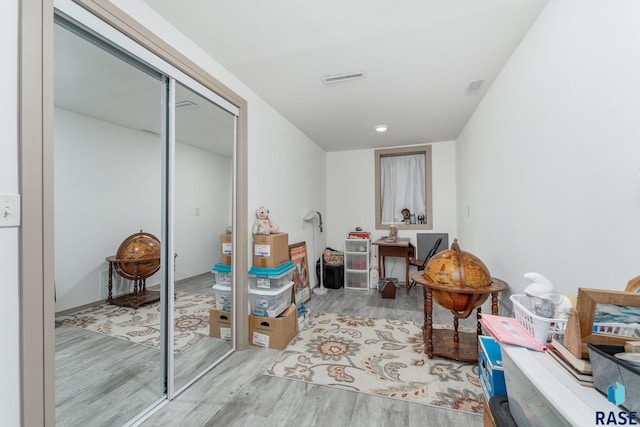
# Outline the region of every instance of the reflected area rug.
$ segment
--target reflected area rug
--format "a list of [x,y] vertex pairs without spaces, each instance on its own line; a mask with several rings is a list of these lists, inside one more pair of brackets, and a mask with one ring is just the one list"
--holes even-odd
[[483,394],[478,375],[478,365],[460,362],[436,357],[429,359],[424,352],[425,346],[422,337],[422,325],[412,322],[332,314],[316,313],[298,335],[278,357],[272,367],[263,373],[269,375],[316,384],[449,409],[481,414],[483,410]]
[[[105,304],[87,308],[73,313],[56,317],[56,322],[125,340],[152,348],[159,349],[160,343],[160,317],[159,302],[142,306],[136,309]],[[176,292],[175,307],[174,350],[178,353],[209,335],[209,309],[215,306],[215,297]]]

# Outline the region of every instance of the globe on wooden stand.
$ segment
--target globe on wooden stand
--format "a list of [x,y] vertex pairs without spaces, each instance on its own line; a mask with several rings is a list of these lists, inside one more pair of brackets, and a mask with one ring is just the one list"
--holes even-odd
[[[423,286],[423,290],[425,302],[425,324],[423,330],[423,336],[427,346],[426,351],[428,356],[438,355],[462,361],[472,362],[478,360],[477,335],[481,335],[481,325],[477,322],[477,333],[470,333],[458,332],[458,325],[459,319],[467,318],[476,308],[478,321],[480,316],[481,306],[492,294],[492,314],[497,314],[497,298],[499,293],[507,287],[506,283],[498,279],[492,278],[487,267],[477,256],[461,250],[455,238],[450,249],[442,251],[433,256],[423,271],[415,273],[412,277],[417,283]],[[433,300],[441,306],[451,311],[453,315],[453,329],[439,329],[433,328],[432,316]]]
[[449,310],[457,312],[461,317],[466,318],[472,310],[485,302],[489,294],[476,295],[467,293],[461,293],[453,291],[454,288],[479,288],[491,286],[492,282],[490,272],[484,263],[475,255],[461,250],[455,238],[450,250],[440,251],[430,260],[423,273],[425,280],[452,288],[451,290],[433,290],[433,299],[440,305]]
[[[142,305],[160,300],[160,291],[150,291],[146,289],[146,279],[154,274],[160,269],[161,259],[161,246],[159,240],[152,234],[141,231],[129,236],[120,244],[115,256],[106,257],[109,264],[108,281],[108,294],[107,303],[136,308]],[[133,281],[133,292],[113,298],[112,293],[112,278],[113,270],[123,278]]]
[[160,267],[160,241],[152,234],[141,231],[131,235],[124,240],[120,245],[116,253],[116,262],[113,266],[118,274],[127,279],[134,280],[146,279],[158,271]]

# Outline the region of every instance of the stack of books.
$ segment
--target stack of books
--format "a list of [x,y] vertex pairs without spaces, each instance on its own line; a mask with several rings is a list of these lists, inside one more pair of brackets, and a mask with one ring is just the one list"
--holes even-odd
[[587,359],[577,357],[563,345],[562,338],[554,338],[547,350],[547,354],[568,372],[579,383],[584,386],[593,387],[593,373],[590,361]]

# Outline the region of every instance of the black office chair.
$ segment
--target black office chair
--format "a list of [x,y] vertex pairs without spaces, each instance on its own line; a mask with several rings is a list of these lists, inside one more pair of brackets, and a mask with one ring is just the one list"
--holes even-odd
[[[417,260],[413,259],[410,260],[409,264],[417,267],[419,269],[416,271],[423,271],[426,267],[430,259],[438,252],[438,248],[443,240],[441,236],[435,241],[433,246],[429,251],[426,257],[422,262],[418,262]],[[412,280],[409,287],[409,291],[417,283],[413,280]]]

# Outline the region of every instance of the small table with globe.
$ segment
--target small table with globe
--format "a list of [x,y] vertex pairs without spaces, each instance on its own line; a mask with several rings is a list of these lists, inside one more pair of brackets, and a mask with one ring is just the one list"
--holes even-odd
[[[105,257],[109,264],[108,273],[108,292],[107,303],[135,308],[139,306],[160,300],[160,292],[146,289],[146,279],[156,273],[160,268],[160,241],[152,234],[141,231],[133,234],[125,239],[120,246],[115,256]],[[113,284],[112,278],[114,269],[120,276],[133,282],[133,292],[113,298],[112,290]]]
[[[493,315],[498,315],[498,294],[507,288],[506,282],[490,276],[488,270],[481,260],[471,254],[460,250],[456,239],[449,250],[442,251],[432,258],[423,272],[415,272],[411,278],[423,287],[425,319],[423,329],[423,338],[426,345],[426,354],[430,358],[436,355],[464,362],[478,362],[478,336],[482,334],[480,324],[481,306],[491,294],[491,311]],[[434,328],[432,318],[433,300],[443,307],[450,310],[453,315],[453,329]],[[477,313],[477,332],[458,332],[458,320],[467,318],[475,309]]]

